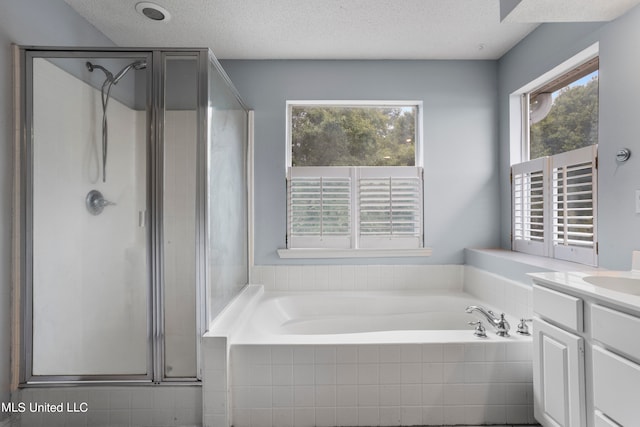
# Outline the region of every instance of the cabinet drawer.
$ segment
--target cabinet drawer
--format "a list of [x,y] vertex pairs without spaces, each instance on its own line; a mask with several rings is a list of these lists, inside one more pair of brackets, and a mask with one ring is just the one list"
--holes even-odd
[[537,285],[533,285],[533,305],[534,311],[542,317],[552,321],[577,332],[583,332],[583,303],[582,299],[553,290]]
[[593,339],[597,340],[616,350],[626,354],[635,359],[640,361],[640,341],[634,335],[636,331],[640,331],[640,318],[601,306],[594,304],[591,308],[591,327]]
[[599,410],[612,420],[621,425],[626,426],[638,425],[640,418],[640,405],[638,405],[638,396],[640,396],[640,366],[599,347],[593,346],[593,389],[595,409]]

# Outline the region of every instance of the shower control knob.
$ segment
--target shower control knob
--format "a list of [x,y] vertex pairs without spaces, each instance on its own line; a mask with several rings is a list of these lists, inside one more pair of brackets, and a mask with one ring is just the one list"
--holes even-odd
[[101,192],[97,190],[91,190],[87,195],[85,201],[86,207],[89,213],[93,215],[98,215],[103,212],[104,206],[115,205],[115,203],[107,200],[103,196]]

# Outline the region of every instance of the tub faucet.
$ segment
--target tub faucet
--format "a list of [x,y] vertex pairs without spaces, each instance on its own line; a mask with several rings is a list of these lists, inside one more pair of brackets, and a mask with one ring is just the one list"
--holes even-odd
[[510,326],[508,322],[505,318],[503,313],[498,317],[490,310],[485,309],[484,307],[473,305],[466,307],[465,312],[470,313],[476,311],[483,315],[490,324],[495,327],[497,336],[508,337],[509,335]]

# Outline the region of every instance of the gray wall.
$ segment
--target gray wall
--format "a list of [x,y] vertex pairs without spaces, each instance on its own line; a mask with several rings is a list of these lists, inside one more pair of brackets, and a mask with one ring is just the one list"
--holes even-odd
[[[602,266],[614,269],[631,269],[631,250],[640,250],[640,214],[635,213],[635,191],[640,189],[640,78],[640,6],[636,8],[614,23],[608,25],[603,29],[600,41],[600,59],[601,63],[600,92],[599,198],[599,222],[600,260]],[[615,161],[615,153],[621,147],[627,147],[633,152],[632,157],[625,164],[617,165]]]
[[[463,248],[468,247],[496,247],[499,243],[499,202],[497,156],[497,63],[493,61],[220,61],[248,105],[255,110],[255,264],[327,263],[408,263],[459,264],[463,262]],[[357,259],[343,260],[280,260],[275,249],[285,248],[286,216],[285,158],[285,100],[423,100],[424,106],[425,227],[426,246],[434,248],[430,258]]]
[[[503,248],[510,248],[510,228],[509,145],[509,94],[596,42],[600,43],[600,123],[599,146],[598,206],[599,266],[611,269],[630,269],[631,251],[640,249],[640,215],[635,213],[634,197],[636,189],[640,189],[640,136],[638,138],[640,78],[640,7],[636,7],[617,20],[609,23],[571,24],[546,24],[539,27],[499,61],[500,145],[501,243]],[[614,158],[616,150],[627,146],[634,154],[626,164],[617,165]]]
[[[11,43],[24,45],[113,46],[112,42],[81,17],[62,0],[2,0],[0,19],[0,242],[0,401],[9,401],[10,363],[10,291],[11,207],[11,195],[13,167],[13,149],[12,66]],[[0,413],[0,420],[6,415]]]

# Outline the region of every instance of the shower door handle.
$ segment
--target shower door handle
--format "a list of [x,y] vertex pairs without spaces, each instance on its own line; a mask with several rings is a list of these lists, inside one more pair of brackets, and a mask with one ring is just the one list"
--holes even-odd
[[138,211],[138,220],[139,226],[140,228],[144,228],[146,225],[146,210],[142,210]]

